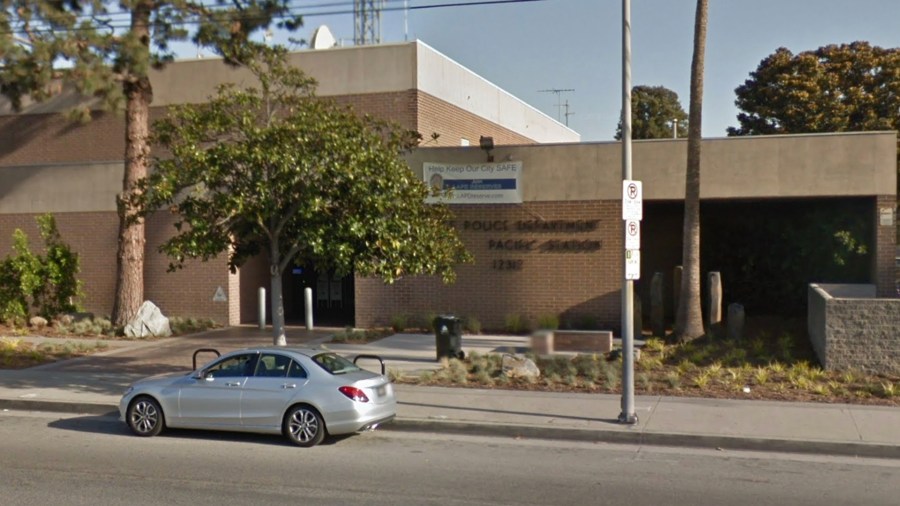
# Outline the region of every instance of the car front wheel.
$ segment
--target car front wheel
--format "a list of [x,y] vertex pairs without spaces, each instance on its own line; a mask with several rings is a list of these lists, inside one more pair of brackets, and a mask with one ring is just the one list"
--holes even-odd
[[158,402],[151,398],[146,396],[142,396],[137,398],[131,402],[126,413],[128,426],[136,435],[144,437],[156,436],[162,431],[164,423],[162,410]]
[[309,406],[303,405],[299,405],[291,408],[287,413],[284,420],[284,433],[291,442],[302,447],[311,447],[316,445],[323,441],[326,434],[324,423],[322,417],[316,410]]

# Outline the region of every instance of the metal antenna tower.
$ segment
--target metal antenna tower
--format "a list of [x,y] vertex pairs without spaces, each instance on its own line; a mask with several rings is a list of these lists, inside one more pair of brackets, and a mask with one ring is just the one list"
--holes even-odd
[[569,112],[569,105],[567,99],[564,105],[561,101],[561,94],[568,92],[574,92],[574,89],[557,89],[552,89],[537,90],[541,92],[554,93],[557,97],[557,103],[556,105],[558,113],[557,116],[557,121],[562,121],[561,116],[562,110],[564,107],[566,111],[565,116],[565,123],[568,127],[568,116],[575,114]]
[[384,0],[354,0],[354,45],[360,45],[381,44],[381,32],[380,23]]

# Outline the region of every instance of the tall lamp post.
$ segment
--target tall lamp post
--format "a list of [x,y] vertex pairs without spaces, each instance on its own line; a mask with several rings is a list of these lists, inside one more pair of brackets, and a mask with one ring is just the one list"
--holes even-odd
[[[628,274],[628,262],[635,251],[623,249],[623,263],[625,270],[622,292],[622,318],[621,327],[623,367],[623,386],[621,404],[621,411],[617,421],[626,424],[634,424],[638,421],[634,406],[634,355],[633,350],[634,322],[633,315],[634,294],[633,277]],[[622,168],[623,190],[623,217],[626,221],[623,227],[623,237],[628,241],[628,220],[632,218],[626,211],[626,200],[629,184],[632,179],[632,148],[631,67],[631,28],[630,24],[631,12],[630,0],[623,0],[623,32],[622,113]],[[632,197],[639,196],[639,184],[636,193],[632,190]],[[639,249],[637,256],[639,262]]]

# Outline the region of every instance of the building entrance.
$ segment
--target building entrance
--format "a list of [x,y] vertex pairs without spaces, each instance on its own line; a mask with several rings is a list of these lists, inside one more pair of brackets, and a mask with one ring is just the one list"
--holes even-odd
[[341,277],[331,272],[322,272],[310,267],[294,267],[286,272],[283,279],[285,317],[288,324],[303,325],[306,318],[304,304],[304,289],[308,287],[312,289],[313,316],[314,326],[354,326],[354,300],[354,278],[353,274]]

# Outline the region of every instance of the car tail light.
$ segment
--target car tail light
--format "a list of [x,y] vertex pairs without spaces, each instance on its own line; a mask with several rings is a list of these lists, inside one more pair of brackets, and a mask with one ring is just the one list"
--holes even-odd
[[369,399],[361,389],[355,387],[349,386],[343,386],[339,388],[339,391],[352,400],[365,403],[369,401]]

